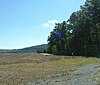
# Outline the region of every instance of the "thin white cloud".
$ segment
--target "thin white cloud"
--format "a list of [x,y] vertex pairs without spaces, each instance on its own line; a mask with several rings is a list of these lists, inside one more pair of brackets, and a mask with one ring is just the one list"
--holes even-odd
[[57,23],[59,22],[56,20],[49,20],[48,22],[43,24],[43,27],[46,28],[53,28],[56,22]]
[[43,25],[44,28],[51,28],[53,26],[49,25],[51,24],[45,23]]
[[49,21],[48,22],[48,23],[53,24],[58,23],[58,21],[56,20],[51,20]]

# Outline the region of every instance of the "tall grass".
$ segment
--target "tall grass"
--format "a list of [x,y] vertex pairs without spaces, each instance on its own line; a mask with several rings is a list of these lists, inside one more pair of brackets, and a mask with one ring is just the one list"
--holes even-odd
[[[93,57],[89,58],[80,57],[74,56],[76,57],[68,56],[55,56],[53,55],[49,56],[45,56],[40,54],[32,53],[13,53],[8,54],[0,54],[0,78],[1,76],[0,81],[0,85],[27,85],[28,82],[35,80],[40,77],[45,75],[54,73],[55,71],[59,71],[59,69],[63,70],[67,70],[66,71],[73,68],[74,67],[76,67],[91,63],[100,63],[100,59],[98,58],[91,58]],[[61,74],[64,75],[66,74]]]

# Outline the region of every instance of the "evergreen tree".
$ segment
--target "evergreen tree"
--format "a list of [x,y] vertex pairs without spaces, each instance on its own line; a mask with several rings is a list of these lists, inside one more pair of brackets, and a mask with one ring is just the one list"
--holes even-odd
[[86,0],[85,4],[82,6],[80,6],[80,10],[76,12],[73,12],[70,17],[67,21],[68,22],[63,21],[62,23],[58,23],[55,25],[55,29],[51,32],[50,37],[48,39],[48,52],[55,54],[66,55],[71,55],[73,53],[74,55],[91,56],[100,56],[100,0]]

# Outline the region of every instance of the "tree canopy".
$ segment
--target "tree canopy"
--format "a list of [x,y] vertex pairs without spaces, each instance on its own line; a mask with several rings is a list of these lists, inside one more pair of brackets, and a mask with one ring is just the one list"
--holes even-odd
[[63,21],[62,23],[57,23],[56,22],[55,27],[48,38],[48,48],[47,50],[49,53],[61,55],[73,55],[90,56],[100,56],[100,0],[86,0],[85,4],[82,6],[80,6],[80,10],[76,12],[73,12],[70,17],[67,21]]

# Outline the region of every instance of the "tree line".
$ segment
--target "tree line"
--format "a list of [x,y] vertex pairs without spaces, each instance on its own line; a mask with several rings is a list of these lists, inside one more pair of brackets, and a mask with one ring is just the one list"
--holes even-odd
[[90,56],[100,56],[100,0],[86,0],[85,4],[81,6],[80,5],[80,10],[76,12],[73,12],[70,17],[67,21],[63,21],[62,23],[57,23],[55,24],[55,28],[50,32],[50,36],[48,38],[48,45],[47,52],[50,53],[60,55],[73,55]]

